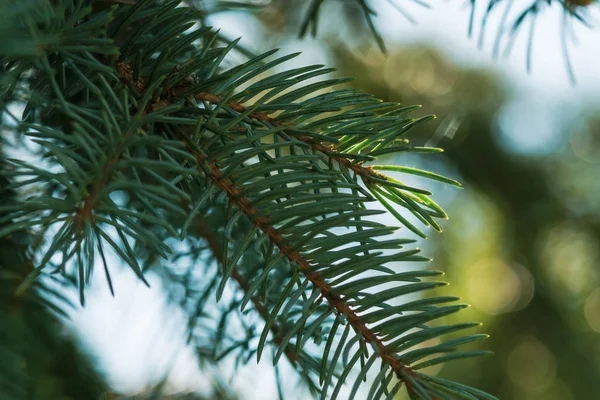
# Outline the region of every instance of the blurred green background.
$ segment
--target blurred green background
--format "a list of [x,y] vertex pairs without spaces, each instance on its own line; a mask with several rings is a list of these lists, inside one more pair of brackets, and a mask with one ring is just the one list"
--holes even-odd
[[[543,34],[540,45],[546,53],[533,51],[533,63],[539,65],[528,78],[524,73],[523,56],[515,56],[512,62],[492,61],[489,52],[476,52],[477,41],[467,37],[468,11],[460,10],[459,2],[440,4],[439,7],[448,10],[447,25],[431,26],[431,21],[443,21],[443,11],[437,11],[438,20],[425,15],[434,11],[408,7],[419,24],[415,27],[400,12],[389,9],[381,24],[397,23],[401,32],[427,32],[421,36],[403,36],[380,27],[389,51],[383,56],[367,28],[360,10],[334,0],[333,8],[322,11],[317,38],[297,39],[308,2],[274,0],[254,15],[244,12],[216,15],[210,22],[232,38],[243,34],[242,44],[256,52],[282,46],[284,52],[303,51],[298,63],[325,63],[338,69],[333,75],[357,78],[352,84],[387,101],[422,105],[419,115],[437,114],[437,119],[421,126],[411,134],[411,143],[426,144],[446,149],[442,155],[398,157],[384,161],[426,168],[459,180],[465,187],[462,191],[433,184],[434,199],[447,210],[450,220],[445,223],[443,234],[429,232],[429,240],[421,244],[426,255],[434,256],[433,267],[446,271],[446,280],[452,283],[444,294],[459,295],[473,307],[453,317],[456,321],[478,320],[484,323],[483,331],[492,335],[479,346],[496,352],[495,357],[454,362],[435,372],[492,393],[503,400],[578,400],[600,398],[600,100],[594,91],[600,79],[584,71],[582,80],[572,89],[562,67],[559,41],[547,41]],[[571,61],[576,68],[600,71],[599,41],[583,40]],[[101,358],[115,349],[106,345],[104,351],[98,340],[89,338],[92,328],[73,327],[84,338],[75,341],[97,349],[93,355]],[[242,392],[256,382],[234,384],[241,398],[271,398],[266,388],[262,395]],[[98,311],[83,311],[78,324],[86,324],[98,317]],[[489,29],[486,49],[492,46],[495,30]],[[595,51],[594,65],[581,54]],[[597,32],[585,31],[579,36],[594,35],[598,38]],[[447,38],[460,36],[461,45]],[[80,394],[54,398],[82,398]],[[154,330],[160,329],[162,323],[154,321]],[[88,378],[101,388],[97,377]],[[548,29],[558,29],[557,22]]]

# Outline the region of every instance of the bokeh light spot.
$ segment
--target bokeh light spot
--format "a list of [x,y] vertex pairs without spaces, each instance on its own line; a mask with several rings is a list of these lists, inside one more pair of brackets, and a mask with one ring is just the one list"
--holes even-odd
[[533,99],[527,99],[525,98],[514,101],[503,107],[498,115],[497,123],[500,133],[498,140],[499,145],[511,152],[519,154],[549,154],[556,150],[560,142],[561,137],[560,130],[560,126],[556,111],[550,107]]
[[497,259],[485,259],[475,263],[469,269],[469,278],[467,286],[470,300],[474,307],[489,314],[495,315],[523,308],[527,305],[533,296],[534,288],[534,284],[532,276],[524,267],[517,265],[510,266],[501,260]]
[[587,298],[585,302],[584,308],[584,312],[587,322],[592,329],[600,333],[600,287],[594,290]]
[[571,147],[576,156],[582,160],[591,163],[596,163],[600,162],[600,131],[598,128],[598,121],[594,121],[594,123],[587,123],[579,129],[575,130],[572,132],[570,141]]
[[556,376],[556,361],[554,356],[543,343],[534,338],[526,338],[510,353],[507,362],[508,374],[511,380],[518,386],[525,391],[530,392],[542,392],[552,385]]
[[594,288],[598,284],[597,265],[600,252],[598,245],[592,235],[573,225],[563,224],[551,228],[546,236],[544,246],[541,252],[541,259],[544,266],[543,270],[546,280],[553,288],[554,293],[559,296],[571,295],[578,296]]

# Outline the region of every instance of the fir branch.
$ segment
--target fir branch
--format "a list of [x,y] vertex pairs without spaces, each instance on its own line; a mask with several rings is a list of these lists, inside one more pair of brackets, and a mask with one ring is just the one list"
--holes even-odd
[[240,196],[241,190],[234,185],[228,178],[223,177],[223,174],[214,162],[207,161],[207,157],[192,147],[189,138],[184,138],[188,145],[188,149],[195,157],[199,166],[209,165],[205,172],[210,179],[227,194],[231,202],[235,203],[239,209],[243,211],[269,238],[287,258],[298,266],[300,272],[317,288],[321,291],[321,296],[327,300],[331,307],[335,308],[336,312],[346,316],[349,323],[357,334],[361,334],[366,342],[374,344],[377,348],[382,358],[396,373],[400,380],[406,374],[413,374],[413,371],[399,360],[391,355],[381,339],[368,328],[360,319],[356,313],[332,288],[317,272],[313,271],[311,265],[301,254],[285,243],[285,239],[269,222],[269,218],[264,216],[257,216],[257,211],[246,196]]
[[[483,48],[485,32],[488,28],[490,15],[500,8],[500,6],[504,7],[502,16],[497,26],[493,49],[493,56],[498,57],[502,41],[506,39],[503,56],[508,57],[517,38],[526,22],[530,23],[527,41],[526,54],[526,71],[531,74],[532,50],[534,43],[534,35],[537,18],[557,4],[561,8],[562,15],[560,25],[560,43],[566,70],[572,86],[576,84],[576,78],[570,62],[569,49],[569,42],[575,42],[573,23],[579,23],[586,27],[591,29],[589,10],[599,4],[596,0],[530,0],[529,3],[509,0],[469,0],[470,13],[469,36],[472,36],[476,9],[480,4],[485,3],[485,10],[480,25],[478,46]],[[510,16],[513,20],[509,22],[509,15],[513,13],[516,7],[522,7],[525,3],[525,8],[516,11],[514,16]]]
[[[388,181],[388,177],[360,164],[353,162],[347,158],[339,154],[333,145],[327,146],[317,141],[311,137],[305,136],[300,133],[289,131],[290,135],[308,144],[315,150],[325,154],[347,168],[353,171],[362,178],[365,183],[371,182],[369,177],[378,177]],[[263,122],[269,123],[275,126],[287,126],[284,121],[277,120],[268,113],[263,112],[259,113],[254,112],[248,114],[248,118]],[[208,102],[217,105],[223,105],[223,100],[222,96],[215,95],[210,93],[202,92],[193,96],[195,99]],[[228,101],[225,105],[238,112],[243,114],[254,108],[252,105],[248,106],[235,101]]]
[[[416,230],[388,201],[407,209],[425,224],[440,230],[433,218],[445,218],[443,210],[427,197],[430,193],[374,171],[362,164],[386,153],[423,150],[409,146],[403,135],[429,118],[412,119],[405,116],[414,107],[401,107],[353,90],[340,90],[313,95],[345,81],[331,80],[307,84],[307,80],[332,71],[316,65],[287,70],[253,81],[257,77],[294,56],[286,56],[264,63],[272,50],[227,70],[221,64],[238,41],[216,48],[217,34],[188,30],[202,14],[168,3],[141,0],[134,5],[121,5],[97,12],[99,24],[80,24],[93,10],[74,7],[59,15],[44,14],[53,23],[37,25],[24,18],[24,27],[35,33],[36,40],[47,33],[52,44],[34,41],[42,55],[25,65],[36,72],[30,85],[41,94],[27,105],[28,122],[18,127],[23,134],[34,138],[57,168],[50,171],[20,160],[11,160],[6,174],[21,188],[46,183],[50,189],[37,191],[34,200],[0,207],[20,222],[0,230],[0,238],[23,228],[60,226],[35,271],[40,271],[60,250],[63,254],[60,270],[71,260],[78,266],[81,301],[97,251],[105,241],[144,280],[137,250],[146,248],[153,256],[167,258],[176,246],[169,246],[164,239],[185,239],[188,226],[197,216],[218,211],[223,230],[222,254],[213,240],[208,246],[221,259],[222,270],[204,292],[215,291],[219,299],[230,277],[244,290],[241,308],[250,300],[265,323],[256,351],[259,359],[269,334],[274,337],[276,364],[283,353],[309,374],[318,374],[323,386],[321,399],[331,392],[334,399],[355,364],[361,363],[361,378],[353,385],[351,399],[377,359],[382,366],[369,397],[391,396],[405,383],[411,396],[424,398],[494,398],[471,389],[440,383],[417,372],[419,368],[485,353],[456,351],[458,346],[484,338],[477,334],[428,346],[422,343],[477,324],[430,327],[429,323],[466,307],[462,305],[439,306],[457,299],[446,297],[425,298],[392,306],[388,301],[444,285],[423,280],[442,273],[425,269],[398,273],[386,265],[391,262],[428,261],[415,249],[403,249],[412,239],[388,239],[396,229],[367,219],[383,212],[366,208],[369,201],[379,200],[405,227]],[[316,360],[303,350],[307,339],[327,339],[324,354]],[[393,170],[447,182],[446,178],[411,168]],[[220,318],[217,341],[221,340],[228,314],[238,306],[237,300]],[[73,35],[61,33],[68,23],[83,31]],[[124,190],[129,199],[116,202],[111,196]],[[70,44],[79,36],[87,38],[84,47]],[[259,302],[256,294],[261,284],[268,291]],[[386,283],[402,284],[371,293]],[[388,394],[388,386],[395,375],[399,381]],[[35,57],[16,51],[10,57]],[[19,176],[33,176],[24,182],[15,182]],[[316,332],[331,323],[328,333]],[[202,193],[193,206],[189,205],[197,193]]]
[[[279,231],[273,226],[268,216],[260,215],[247,196],[243,195],[243,190],[235,185],[220,169],[216,162],[205,155],[188,136],[182,136],[187,150],[193,155],[198,166],[214,184],[227,194],[229,201],[237,206],[269,239],[289,261],[298,266],[299,270],[319,293],[321,298],[326,299],[330,307],[335,310],[337,315],[344,315],[352,329],[367,343],[373,345],[382,361],[390,367],[400,381],[405,383],[410,394],[423,389],[414,379],[422,380],[411,367],[403,362],[384,344],[384,340],[371,330],[355,311],[313,267],[308,260],[293,247],[289,245]],[[325,146],[309,137],[300,135],[295,137],[311,146],[314,151],[322,152],[357,174],[369,185],[373,175],[383,181],[387,179],[371,169],[356,164],[336,153],[332,147]],[[225,104],[233,110],[251,119],[276,126],[287,126],[266,113],[248,112],[256,106],[247,106],[238,102],[230,102]],[[164,91],[154,104],[158,103],[168,105],[170,100],[182,91],[190,92],[186,84],[194,84],[193,79],[183,79],[185,83]],[[283,352],[294,365],[298,357],[287,348],[287,343],[282,342],[279,327],[273,322],[268,327],[274,335],[276,344],[284,347]],[[192,96],[197,100],[214,103],[219,107],[223,106],[223,100],[220,96],[206,92],[201,92]],[[267,320],[271,319],[267,310],[252,296],[253,304],[263,319]],[[248,285],[234,268],[229,275],[248,293]],[[145,86],[144,78],[140,78],[134,85],[142,90]],[[215,254],[219,254],[213,240],[211,245]],[[128,70],[132,67],[121,67],[120,70]],[[206,108],[211,109],[211,105],[207,103]]]
[[[196,232],[205,239],[214,257],[221,265],[225,264],[222,254],[222,250],[217,242],[216,237],[209,225],[200,217],[196,217]],[[269,314],[265,307],[257,296],[253,295],[251,299],[255,309],[258,313],[265,321],[269,319]],[[237,283],[240,288],[247,294],[249,290],[249,285],[241,274],[240,274],[235,267],[232,273],[232,277]],[[280,345],[282,340],[282,331],[277,323],[273,323],[270,328],[274,338],[274,342],[278,345]],[[291,364],[297,367],[298,356],[292,351],[286,347],[285,354]]]
[[[173,87],[164,89],[160,96],[148,107],[153,111],[159,110],[169,104],[174,99],[180,97],[182,93],[196,100],[204,102],[205,108],[209,109],[214,105],[219,108],[226,107],[250,119],[276,127],[289,128],[293,127],[288,123],[273,116],[268,112],[256,112],[257,105],[248,105],[235,100],[228,100],[223,96],[208,92],[202,91],[195,93],[192,88],[198,84],[193,75],[188,75]],[[373,169],[372,167],[364,166],[362,162],[354,162],[347,157],[357,157],[357,153],[347,154],[341,154],[334,145],[326,145],[315,138],[323,135],[319,132],[315,135],[307,136],[305,132],[296,132],[292,129],[286,129],[287,134],[306,143],[311,146],[313,150],[323,154],[359,176],[370,191],[377,197],[376,188],[382,188],[389,191],[389,186],[419,192],[426,195],[430,193],[406,186],[394,179]],[[441,229],[426,212],[415,204],[420,203],[432,208],[439,213],[441,209],[428,198],[421,197],[414,197],[412,201],[396,190],[396,196],[387,196],[393,202],[405,207],[407,202],[413,203],[407,207],[427,226],[431,225],[441,233]],[[118,73],[125,85],[134,85],[141,93],[145,92],[147,77],[142,76],[133,82],[133,68],[130,64],[117,60],[116,65]],[[395,211],[393,215],[404,225],[422,238],[427,236]],[[372,152],[373,156],[383,153],[385,149],[377,147]],[[409,125],[420,123],[435,117],[427,116]],[[442,149],[414,148],[419,151],[440,151]],[[248,128],[239,128],[235,127],[231,129],[238,132],[247,132]],[[405,146],[390,150],[402,151],[409,148]],[[440,217],[447,218],[446,214],[441,211]],[[448,181],[453,181],[449,179],[437,176]],[[367,158],[375,159],[367,154]],[[412,106],[406,109],[411,110]]]
[[[347,158],[339,154],[334,146],[327,146],[314,140],[314,138],[303,135],[292,130],[289,134],[302,141],[312,146],[314,150],[324,153],[347,168],[353,171],[363,179],[365,183],[370,182],[370,177],[377,177],[384,180],[390,180],[386,175],[379,173],[368,167],[353,162]],[[286,122],[278,120],[273,117],[267,112],[248,112],[256,107],[253,105],[247,105],[235,100],[224,101],[224,97],[216,94],[202,91],[191,95],[194,99],[208,103],[207,108],[212,104],[219,106],[226,106],[241,114],[246,114],[249,119],[268,123],[274,126],[279,126],[283,127],[287,126]],[[182,93],[189,93],[191,88],[195,82],[193,76],[189,75],[183,82],[170,89],[165,90],[159,99],[158,99],[150,106],[153,110],[157,110],[168,104],[170,99],[178,96]],[[117,60],[116,65],[117,73],[121,76],[125,84],[133,84],[142,94],[145,90],[147,77],[140,77],[133,82],[133,68],[130,64]]]
[[82,201],[82,206],[75,213],[74,220],[77,231],[84,229],[85,222],[93,222],[94,217],[93,212],[95,207],[95,203],[100,193],[108,183],[112,176],[111,171],[119,161],[124,148],[123,144],[134,131],[130,131],[119,144],[113,155],[106,161],[102,167],[99,175],[97,181],[93,184],[92,188]]

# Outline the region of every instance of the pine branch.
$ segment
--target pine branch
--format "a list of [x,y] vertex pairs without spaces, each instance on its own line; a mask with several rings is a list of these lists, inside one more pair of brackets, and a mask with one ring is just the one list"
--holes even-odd
[[[221,265],[225,265],[225,261],[222,256],[222,250],[216,240],[215,234],[208,225],[208,224],[199,217],[197,217],[196,220],[197,233],[206,240],[212,253],[215,258]],[[257,296],[250,296],[255,309],[265,321],[269,319],[269,314],[265,307]],[[245,293],[249,293],[249,286],[241,274],[234,268],[231,275],[238,285]],[[282,330],[277,323],[273,323],[270,328],[274,338],[274,342],[278,345],[280,345],[282,340],[281,334]],[[285,350],[285,354],[291,364],[297,367],[297,362],[298,358],[296,354],[287,348]]]
[[[414,379],[423,380],[414,370],[400,360],[385,345],[383,339],[371,330],[367,325],[333,288],[314,270],[309,261],[291,246],[286,241],[266,216],[262,216],[249,199],[243,195],[243,189],[237,186],[223,174],[215,161],[209,159],[188,136],[183,135],[182,139],[188,151],[194,156],[197,164],[209,179],[227,195],[230,202],[236,205],[269,239],[289,261],[298,266],[299,270],[320,294],[320,298],[326,299],[331,308],[335,309],[337,315],[344,315],[352,329],[366,342],[373,345],[380,358],[390,367],[400,381],[406,384],[409,392],[423,390]],[[220,96],[206,92],[195,94],[188,87],[196,82],[189,76],[182,80],[182,84],[163,90],[161,94],[150,107],[156,110],[168,105],[170,100],[177,97],[180,93],[185,93],[197,100],[214,103],[219,107],[227,106],[234,111],[250,119],[275,126],[286,128],[286,124],[272,117],[267,113],[255,113],[256,105],[248,106],[234,101],[224,102]],[[292,136],[309,145],[315,151],[322,152],[357,174],[368,184],[371,177],[380,175],[371,169],[356,164],[336,153],[334,149],[323,145],[312,138],[292,133]],[[267,326],[275,336],[275,343],[284,348],[284,352],[294,365],[298,357],[287,349],[287,342],[282,342],[279,328],[274,322]],[[143,96],[147,80],[142,76],[135,82],[126,82],[131,74],[121,76],[127,85],[134,85],[141,90]],[[233,266],[229,275],[234,278],[246,293],[250,294],[248,286]],[[270,320],[270,315],[262,305],[252,296],[252,300],[258,312],[266,321]],[[117,61],[117,70],[122,71],[130,71],[133,67]],[[209,104],[205,104],[206,109],[214,108]],[[219,254],[216,248],[212,248],[215,254]],[[225,266],[225,260],[221,259],[220,263]],[[214,247],[216,243],[212,242],[209,247]],[[381,175],[384,181],[387,177]]]
[[241,196],[242,190],[234,185],[229,179],[225,178],[214,162],[207,161],[207,157],[194,149],[188,138],[184,138],[188,145],[188,149],[195,157],[199,166],[209,165],[205,172],[211,180],[227,194],[231,202],[235,203],[269,238],[289,260],[297,265],[300,271],[313,285],[321,291],[321,296],[340,314],[345,315],[356,333],[362,335],[368,343],[375,344],[382,358],[397,374],[400,379],[405,373],[412,374],[412,370],[397,359],[390,355],[382,340],[369,329],[365,323],[361,322],[355,311],[351,309],[323,278],[317,272],[313,271],[310,263],[301,255],[290,246],[285,244],[285,239],[269,222],[269,217],[257,216],[258,212],[246,196]]
[[[150,106],[150,110],[155,111],[171,103],[174,99],[191,98],[202,102],[207,109],[215,105],[219,108],[227,107],[248,119],[257,121],[272,127],[291,128],[286,130],[287,134],[308,144],[316,151],[320,152],[359,176],[370,191],[389,209],[391,208],[381,194],[393,202],[408,209],[426,226],[432,226],[441,233],[441,228],[431,217],[447,218],[447,216],[437,204],[425,196],[432,193],[418,189],[409,187],[398,181],[363,165],[364,161],[354,162],[347,157],[373,161],[378,155],[394,151],[441,152],[441,149],[433,148],[409,147],[407,139],[403,141],[401,146],[389,148],[380,148],[382,142],[375,140],[371,143],[366,140],[357,144],[362,149],[373,147],[371,154],[349,153],[341,154],[334,145],[325,146],[322,141],[333,140],[320,132],[315,132],[308,136],[306,131],[296,132],[284,118],[273,117],[272,113],[255,111],[261,104],[247,105],[235,100],[228,100],[220,95],[203,91],[195,92],[193,87],[198,86],[195,77],[188,75],[179,79],[180,83],[170,88],[165,88]],[[147,77],[140,77],[133,82],[133,66],[117,60],[116,65],[117,71],[126,85],[132,85],[142,93],[145,92]],[[382,170],[387,169],[424,176],[460,187],[459,182],[421,170],[379,167]],[[426,238],[426,235],[398,213],[393,211],[394,216],[404,225],[419,236]],[[436,117],[431,115],[415,120],[408,120],[406,127],[401,130],[400,134],[417,125]],[[379,108],[388,109],[396,107],[395,103],[366,107],[370,111]],[[417,196],[411,196],[397,189],[406,189],[417,192]],[[410,111],[418,107],[413,106],[398,110],[403,113]],[[418,203],[424,205],[434,211],[433,214],[419,207]],[[237,132],[247,132],[248,128],[236,128],[232,129]],[[391,141],[388,137],[382,143]],[[357,146],[350,147],[345,146],[351,150]],[[179,73],[179,68],[174,69]]]
[[[289,131],[290,135],[308,144],[315,150],[325,154],[360,176],[365,184],[370,183],[373,176],[388,182],[390,178],[383,174],[379,173],[368,167],[353,162],[344,156],[339,154],[334,146],[327,146],[316,140],[313,137],[305,136],[297,132]],[[287,127],[286,122],[273,117],[267,112],[251,112],[257,106],[251,105],[249,106],[237,101],[232,100],[223,102],[223,96],[205,92],[193,93],[192,91],[191,96],[195,99],[204,102],[206,107],[211,107],[211,105],[216,105],[221,107],[224,105],[241,114],[247,114],[247,118],[280,127]],[[168,103],[171,98],[177,97],[182,93],[190,94],[190,87],[194,82],[193,76],[188,76],[182,83],[169,90],[150,107],[154,110],[159,109]],[[141,77],[132,83],[132,74],[133,68],[129,64],[117,61],[117,70],[125,82],[134,84],[142,93],[145,91],[146,81],[146,77]],[[247,129],[236,130],[242,132],[247,131]]]
[[[442,273],[430,270],[394,271],[388,263],[428,261],[417,249],[404,249],[415,240],[389,237],[396,229],[369,219],[384,212],[367,208],[367,203],[378,200],[406,227],[420,234],[393,206],[404,207],[424,224],[440,230],[434,218],[446,218],[444,211],[428,197],[432,193],[376,172],[389,170],[454,183],[436,174],[407,167],[363,166],[383,154],[408,151],[435,152],[439,150],[409,146],[404,134],[429,118],[407,118],[412,108],[384,102],[354,90],[331,90],[344,79],[306,83],[310,79],[332,71],[317,65],[291,69],[263,78],[254,79],[294,56],[285,56],[266,62],[272,50],[226,70],[221,63],[238,42],[215,48],[218,36],[204,29],[188,31],[202,15],[176,4],[141,1],[133,5],[120,5],[92,14],[77,5],[39,15],[51,24],[36,24],[23,17],[25,31],[34,32],[33,44],[42,54],[11,52],[9,87],[14,87],[26,69],[28,86],[35,89],[18,130],[38,143],[54,167],[47,170],[24,160],[11,159],[5,172],[15,186],[33,189],[34,197],[0,207],[18,222],[0,230],[0,238],[22,229],[40,228],[53,233],[36,269],[37,274],[58,254],[62,254],[59,272],[72,266],[77,270],[81,301],[96,257],[105,242],[142,280],[145,272],[139,263],[141,249],[167,260],[175,250],[168,239],[194,238],[186,232],[192,222],[213,212],[221,215],[216,230],[223,239],[219,285],[207,287],[220,298],[229,279],[234,278],[245,292],[240,309],[251,303],[265,322],[256,350],[259,359],[270,335],[275,336],[274,364],[285,354],[309,376],[318,376],[323,387],[320,398],[336,397],[354,366],[360,362],[360,374],[351,391],[350,399],[378,360],[382,363],[371,389],[370,398],[390,397],[404,385],[412,397],[425,399],[472,398],[494,399],[485,393],[422,374],[420,368],[486,353],[457,350],[459,346],[482,339],[486,335],[470,335],[424,347],[424,342],[479,325],[429,326],[432,322],[463,309],[464,305],[443,305],[458,299],[447,297],[424,298],[392,305],[390,301],[445,285],[428,279]],[[326,342],[324,352],[314,357],[303,349],[309,339]],[[224,313],[218,324],[225,324],[232,307]],[[257,301],[258,288],[266,288],[264,297]]]
[[[386,176],[378,173],[369,168],[355,163],[343,156],[338,154],[334,146],[326,146],[310,137],[291,131],[290,135],[308,144],[316,151],[322,152],[349,169],[353,171],[362,178],[365,183],[370,182],[369,177],[375,176],[385,180],[389,180]],[[242,114],[248,114],[248,118],[263,122],[268,123],[274,126],[286,126],[285,121],[277,120],[265,112],[260,113],[254,112],[248,112],[255,107],[245,105],[235,101],[225,102],[225,105]],[[210,93],[202,92],[192,96],[197,100],[206,102],[210,104],[221,105],[223,100],[222,96],[215,95]]]
[[[343,6],[350,7],[356,7],[364,15],[367,26],[378,46],[383,53],[387,52],[384,40],[376,27],[374,23],[373,18],[377,16],[377,9],[373,6],[369,0],[355,0],[352,2],[346,2]],[[309,5],[300,29],[299,37],[304,38],[310,29],[310,33],[313,37],[317,35],[317,30],[322,7],[326,0],[312,0]],[[386,0],[390,5],[403,16],[405,17],[408,22],[415,24],[414,19],[400,6],[396,0]],[[426,8],[430,8],[428,4],[421,0],[411,0],[416,4]]]
[[[526,64],[527,72],[531,74],[532,66],[532,50],[534,43],[535,26],[537,19],[549,9],[557,4],[562,8],[562,16],[560,30],[560,42],[567,73],[572,84],[577,83],[570,60],[568,47],[570,42],[574,42],[573,23],[579,23],[591,29],[588,12],[590,8],[595,6],[599,3],[594,0],[532,0],[528,3],[511,0],[486,0],[486,4],[482,0],[470,0],[470,13],[469,36],[473,35],[474,29],[476,8],[483,3],[485,7],[484,13],[481,19],[478,43],[479,47],[483,47],[485,34],[488,28],[490,15],[502,8],[502,16],[496,28],[496,37],[494,41],[493,52],[494,57],[499,57],[502,41],[505,41],[503,56],[509,56],[513,46],[523,27],[529,22],[528,42],[526,50]],[[522,5],[526,4],[525,8],[519,9]],[[514,17],[510,14],[516,14]]]

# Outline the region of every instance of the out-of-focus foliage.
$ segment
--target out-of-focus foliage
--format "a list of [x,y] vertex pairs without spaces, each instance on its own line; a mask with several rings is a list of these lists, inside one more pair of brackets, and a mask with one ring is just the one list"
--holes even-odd
[[[478,40],[479,46],[483,47],[485,33],[494,35],[493,55],[497,58],[502,52],[505,57],[510,54],[515,42],[519,36],[527,36],[527,56],[526,67],[529,73],[532,67],[532,50],[535,44],[534,39],[538,18],[549,18],[551,9],[559,7],[561,12],[560,22],[557,27],[560,33],[557,37],[556,51],[562,51],[567,72],[572,83],[576,80],[570,60],[569,53],[569,46],[576,43],[575,26],[582,25],[589,28],[593,26],[593,20],[589,13],[591,9],[597,10],[597,0],[529,0],[525,1],[503,0],[469,0],[470,6],[470,12],[469,35],[474,35],[476,30],[475,26],[479,25]],[[490,17],[501,16],[496,23],[490,23]],[[548,40],[548,38],[538,38],[538,40]]]
[[[577,80],[570,61],[569,48],[577,43],[576,29],[581,26],[591,29],[595,24],[594,12],[600,11],[600,3],[594,0],[467,0],[463,2],[467,6],[465,12],[469,14],[469,22],[465,29],[470,37],[475,38],[480,48],[486,47],[486,41],[490,43],[491,53],[494,58],[510,56],[516,41],[523,36],[526,41],[526,69],[530,72],[535,61],[532,57],[532,50],[536,43],[542,40],[555,42],[555,51],[562,51],[567,74],[573,84]],[[395,40],[379,33],[380,28],[377,22],[377,16],[385,12],[393,12],[397,14],[397,24],[417,24],[418,20],[411,15],[416,8],[433,8],[439,5],[434,2],[389,0],[385,1],[353,0],[344,1],[326,0],[312,0],[304,2],[292,2],[285,0],[273,0],[262,14],[263,21],[273,29],[290,34],[298,32],[300,37],[321,35],[327,40],[340,40],[345,43],[360,41],[364,40],[365,34],[370,32],[380,51],[386,53],[386,41]],[[557,35],[551,38],[541,37],[536,38],[537,23],[540,18],[552,19],[557,8],[560,13],[560,20],[556,24]],[[327,22],[333,15],[338,21],[334,28]]]
[[[17,231],[9,237],[0,239],[0,398],[10,400],[53,400],[57,399],[72,400],[97,398],[108,389],[104,377],[95,370],[90,356],[81,352],[74,337],[64,329],[61,319],[70,306],[69,301],[62,295],[66,288],[60,288],[48,281],[39,283],[25,296],[18,298],[14,296],[15,287],[32,270],[31,254],[30,250],[38,238],[24,231]],[[4,203],[15,194],[8,187],[8,181],[0,175],[0,197]],[[0,227],[5,226],[6,221],[0,212]],[[5,161],[0,156],[0,165]]]

